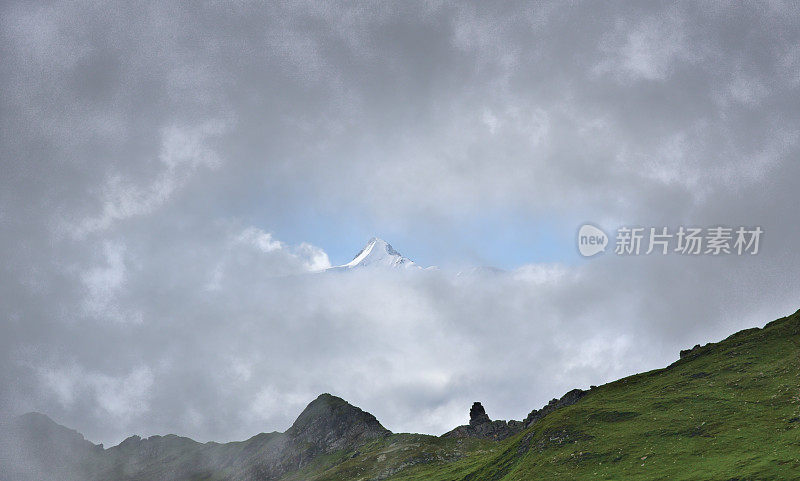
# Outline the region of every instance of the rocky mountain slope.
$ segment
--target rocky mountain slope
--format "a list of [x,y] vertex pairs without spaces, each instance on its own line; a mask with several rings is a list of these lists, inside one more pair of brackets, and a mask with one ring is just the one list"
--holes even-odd
[[42,414],[31,413],[16,419],[8,426],[3,426],[0,447],[0,480],[54,479],[63,480],[150,480],[223,479],[252,480],[277,479],[288,473],[301,470],[319,458],[343,452],[350,452],[362,444],[391,435],[373,416],[331,394],[322,394],[307,406],[294,423],[285,433],[262,433],[246,441],[225,444],[211,443],[202,444],[188,438],[172,435],[144,438],[131,436],[118,445],[106,450],[87,441],[79,434],[57,424]]
[[629,377],[587,391],[573,390],[541,409],[532,411],[524,421],[491,421],[480,402],[472,406],[469,426],[462,426],[441,437],[390,433],[371,415],[328,393],[311,402],[286,433],[260,434],[246,441],[225,444],[201,443],[176,436],[131,437],[109,450],[89,443],[79,434],[54,423],[43,415],[27,414],[0,428],[0,480],[302,480],[417,480],[434,481],[563,479],[702,480],[800,480],[800,311],[764,327],[744,330],[720,342],[683,351],[678,361],[665,368]]

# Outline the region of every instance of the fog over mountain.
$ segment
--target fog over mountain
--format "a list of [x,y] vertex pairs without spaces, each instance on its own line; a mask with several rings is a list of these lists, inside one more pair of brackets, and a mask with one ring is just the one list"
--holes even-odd
[[[795,2],[733,4],[585,3],[409,2],[334,6],[314,2],[181,4],[166,2],[109,5],[10,1],[0,5],[0,386],[0,418],[37,410],[95,443],[116,444],[128,436],[174,433],[202,441],[242,440],[257,432],[285,431],[310,400],[327,391],[371,412],[391,432],[443,433],[468,421],[469,408],[476,399],[491,407],[492,419],[517,419],[565,392],[671,363],[679,350],[794,312],[798,306],[800,217],[797,210],[800,116],[800,13]],[[576,230],[587,221],[611,231],[619,226],[760,226],[765,232],[757,256],[602,255],[583,260],[575,247]],[[349,263],[373,235],[385,240],[415,265],[440,269],[327,269]]]

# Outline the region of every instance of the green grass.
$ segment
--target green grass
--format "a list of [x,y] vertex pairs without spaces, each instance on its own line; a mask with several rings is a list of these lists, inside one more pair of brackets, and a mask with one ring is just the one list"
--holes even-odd
[[399,481],[578,480],[785,480],[800,479],[800,311],[794,315],[772,322],[763,329],[748,329],[717,343],[705,346],[669,367],[632,376],[594,389],[576,404],[550,414],[523,433],[501,442],[446,439],[429,436],[397,434],[362,447],[357,455],[342,453],[286,479],[325,480],[351,480],[384,479]]

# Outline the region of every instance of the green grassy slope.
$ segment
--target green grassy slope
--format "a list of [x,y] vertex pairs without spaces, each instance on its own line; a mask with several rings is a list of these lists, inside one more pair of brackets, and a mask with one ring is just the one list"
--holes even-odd
[[401,480],[570,480],[800,480],[800,311],[769,324],[763,329],[751,329],[698,349],[669,367],[625,378],[594,389],[576,404],[554,412],[516,436],[501,442],[445,439],[413,435],[394,435],[332,460],[285,479],[328,480],[386,479]]

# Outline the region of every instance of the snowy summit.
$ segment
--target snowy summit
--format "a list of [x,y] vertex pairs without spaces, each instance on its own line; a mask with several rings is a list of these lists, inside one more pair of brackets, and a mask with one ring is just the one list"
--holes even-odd
[[349,269],[359,267],[372,267],[377,266],[399,268],[401,267],[406,268],[412,267],[419,268],[413,261],[403,256],[398,252],[387,242],[374,236],[357,255],[349,262],[343,265],[333,267],[330,269]]

